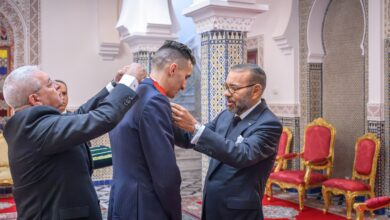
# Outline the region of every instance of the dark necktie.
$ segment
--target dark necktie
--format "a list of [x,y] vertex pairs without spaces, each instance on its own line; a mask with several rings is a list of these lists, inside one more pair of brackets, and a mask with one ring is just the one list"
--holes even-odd
[[241,120],[242,119],[238,116],[235,116],[232,121],[232,128],[236,127],[237,125]]
[[238,116],[235,116],[232,120],[227,133],[229,135],[230,133],[237,125],[241,120],[242,119]]

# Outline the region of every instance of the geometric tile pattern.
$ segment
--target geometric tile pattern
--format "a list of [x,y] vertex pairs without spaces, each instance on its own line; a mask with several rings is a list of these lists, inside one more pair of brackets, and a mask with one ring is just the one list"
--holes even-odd
[[309,76],[309,80],[308,84],[309,86],[308,91],[309,94],[308,99],[309,97],[308,103],[309,103],[307,107],[309,112],[310,121],[314,120],[314,119],[322,116],[322,76],[323,72],[322,67],[322,63],[309,63],[309,70],[308,74]]
[[147,72],[148,76],[150,74],[151,68],[151,62],[153,55],[154,57],[155,52],[147,51],[138,51],[133,53],[133,61],[137,63],[142,64],[145,68]]
[[[298,117],[279,117],[280,121],[281,119],[282,124],[290,129],[292,133],[292,140],[290,148],[290,152],[296,152],[296,153],[300,152],[300,141],[299,137],[300,133],[300,124],[299,126],[300,118]],[[293,159],[295,160],[289,160],[288,163],[288,168],[297,169],[301,168],[300,167],[300,161],[297,159]]]
[[239,31],[228,31],[222,30],[216,31],[212,30],[201,34],[201,43],[202,47],[201,51],[202,67],[201,85],[202,91],[201,93],[202,99],[202,121],[205,122],[209,121],[216,117],[218,113],[222,111],[226,106],[223,94],[224,90],[223,83],[225,82],[230,66],[237,64],[244,63],[246,60],[246,33]]
[[[226,102],[223,94],[224,90],[223,83],[225,82],[230,66],[237,64],[245,63],[247,59],[246,36],[246,32],[239,31],[217,30],[213,30],[201,33],[201,112],[201,119],[202,123],[208,122],[215,118],[220,112],[226,108]],[[204,155],[202,158],[202,180],[203,180],[208,168],[208,158]]]
[[386,151],[384,131],[384,121],[368,121],[368,127],[367,131],[376,134],[377,138],[379,139],[381,144],[380,149],[377,167],[377,171],[375,183],[375,193],[377,196],[381,196],[386,194],[384,189],[389,187],[387,186],[386,185],[386,160],[388,160],[388,156],[386,159]]
[[[385,185],[386,183],[385,193],[386,195],[390,195],[390,143],[390,38],[386,38],[384,41],[384,75],[385,86],[384,87],[385,101],[384,105],[385,105],[384,111],[385,117],[385,142],[384,140],[385,146],[385,165],[386,163],[385,171],[386,169],[385,176]],[[389,9],[388,8],[390,4],[390,1],[386,1],[387,4],[385,8]],[[388,20],[387,22],[386,22],[388,26],[390,22]],[[387,25],[387,29],[390,29],[389,28]],[[390,209],[387,210],[390,212]],[[388,10],[389,14],[390,10]]]
[[384,36],[387,40],[388,39],[390,38],[390,0],[384,0],[384,31]]

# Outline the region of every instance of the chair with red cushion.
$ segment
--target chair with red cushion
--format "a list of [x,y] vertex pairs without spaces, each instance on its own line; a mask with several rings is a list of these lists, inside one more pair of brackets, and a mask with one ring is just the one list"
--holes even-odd
[[[327,180],[330,176],[333,168],[334,142],[336,132],[334,127],[322,118],[317,118],[305,127],[303,151],[299,154],[295,153],[291,153],[284,156],[284,159],[288,159],[301,158],[301,165],[300,170],[284,170],[271,173],[266,185],[266,194],[270,200],[272,197],[272,184],[277,185],[282,189],[291,188],[297,189],[299,197],[299,206],[300,210],[303,210],[303,203],[306,190],[311,188],[320,187],[323,181]],[[324,175],[323,173],[317,171],[325,171]]]
[[275,165],[273,172],[277,172],[280,170],[285,170],[287,167],[287,161],[284,156],[289,154],[292,138],[292,134],[291,130],[287,127],[283,127],[283,130],[280,139],[278,147],[278,150],[275,162],[276,167]]
[[325,206],[324,212],[325,214],[328,210],[331,194],[338,195],[345,195],[347,214],[347,219],[351,219],[352,205],[357,196],[368,196],[372,199],[375,195],[374,190],[376,173],[378,154],[379,156],[380,140],[374,135],[376,134],[368,133],[358,139],[355,145],[355,155],[354,164],[352,172],[352,179],[333,178],[324,182],[322,186],[322,190]]
[[363,220],[364,218],[364,211],[370,211],[372,214],[374,210],[376,210],[381,209],[386,207],[390,207],[390,197],[388,196],[384,196],[380,197],[377,197],[366,200],[364,203],[356,203],[354,204],[354,208],[356,212],[356,220]]

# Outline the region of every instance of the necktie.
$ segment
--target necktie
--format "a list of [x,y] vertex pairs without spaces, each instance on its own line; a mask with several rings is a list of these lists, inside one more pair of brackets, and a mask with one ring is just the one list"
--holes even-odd
[[227,133],[229,135],[230,133],[237,125],[241,120],[242,119],[238,116],[235,116],[232,120]]
[[236,127],[237,125],[241,120],[242,119],[238,116],[235,116],[232,121],[232,128]]

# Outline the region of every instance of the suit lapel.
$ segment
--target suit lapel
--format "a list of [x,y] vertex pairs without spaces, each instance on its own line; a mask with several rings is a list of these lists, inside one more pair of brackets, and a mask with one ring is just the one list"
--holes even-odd
[[[239,122],[235,128],[231,130],[229,134],[227,134],[228,129],[231,125],[234,115],[235,114],[231,114],[230,119],[230,123],[227,125],[223,131],[225,138],[230,137],[230,140],[233,136],[233,141],[247,129],[255,123],[262,113],[267,107],[266,103],[264,99],[262,99],[262,101],[256,108],[252,110],[249,115]],[[216,170],[221,166],[222,162],[211,157],[210,162],[208,174],[208,178],[206,179],[209,179]]]

